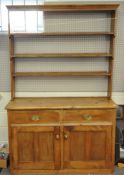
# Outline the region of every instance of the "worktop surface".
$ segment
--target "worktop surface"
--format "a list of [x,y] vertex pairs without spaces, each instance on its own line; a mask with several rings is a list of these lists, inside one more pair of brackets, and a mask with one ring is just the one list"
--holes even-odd
[[32,97],[34,98],[15,98],[14,100],[10,101],[6,107],[7,110],[23,110],[46,109],[100,109],[116,108],[116,105],[112,100],[105,97],[48,97],[36,98]]

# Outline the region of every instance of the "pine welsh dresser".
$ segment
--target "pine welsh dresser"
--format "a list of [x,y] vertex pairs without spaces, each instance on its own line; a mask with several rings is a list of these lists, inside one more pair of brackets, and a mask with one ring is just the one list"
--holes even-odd
[[[73,13],[94,12],[98,15],[101,13],[109,13],[111,22],[110,31],[81,32],[77,31],[73,32],[54,32],[32,33],[17,33],[11,32],[11,22],[9,21],[9,33],[11,80],[11,100],[6,107],[8,114],[9,145],[10,151],[10,168],[11,174],[24,174],[67,173],[112,173],[114,170],[115,144],[115,133],[116,105],[112,100],[112,78],[115,41],[115,30],[116,10],[119,5],[117,4],[93,4],[83,5],[75,4],[57,5],[21,5],[7,6],[9,16],[12,11],[41,11],[52,14],[66,12],[66,14]],[[56,77],[54,76],[61,77],[100,77],[108,78],[108,86],[107,95],[104,97],[37,97],[16,97],[15,92],[16,91],[15,84],[16,78],[21,77]],[[41,36],[45,38],[50,36],[55,37],[62,36],[74,37],[75,35],[79,37],[95,37],[104,36],[110,38],[110,48],[108,53],[99,52],[79,53],[21,53],[16,53],[15,45],[16,43],[16,38],[20,39],[21,37],[28,38],[33,36],[39,39]],[[60,58],[87,59],[92,57],[99,59],[105,58],[108,62],[108,71],[99,71],[55,72],[18,72],[15,68],[15,62],[17,58],[32,59],[52,58],[56,59]]]

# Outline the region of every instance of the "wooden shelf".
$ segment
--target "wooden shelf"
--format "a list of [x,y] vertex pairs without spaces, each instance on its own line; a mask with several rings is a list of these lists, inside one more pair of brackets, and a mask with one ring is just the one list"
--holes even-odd
[[103,71],[96,71],[94,72],[17,72],[12,75],[15,77],[30,77],[28,76],[32,77],[36,77],[39,76],[37,77],[46,76],[56,76],[54,77],[61,76],[99,76],[97,77],[102,76],[111,76],[111,74],[107,72]]
[[[14,99],[16,94],[15,95],[16,90],[15,85],[16,77],[46,77],[44,76],[51,77],[104,77],[104,76],[108,78],[108,81],[107,96],[110,100],[112,96],[112,87],[113,65],[114,56],[115,44],[115,34],[116,12],[117,7],[118,9],[119,4],[116,3],[112,4],[74,4],[70,3],[72,4],[58,4],[30,5],[7,5],[9,20],[8,19],[9,35],[10,57],[11,84],[11,99]],[[103,32],[97,31],[88,32],[88,31],[84,32],[82,31],[78,32],[77,30],[74,32],[65,31],[57,32],[39,32],[35,33],[17,32],[10,32],[10,12],[12,11],[41,11],[50,12],[50,14],[52,14],[51,12],[56,12],[56,15],[59,15],[63,13],[66,14],[70,12],[75,14],[88,12],[90,13],[94,12],[98,14],[99,16],[99,13],[109,13],[110,15],[110,31]],[[81,52],[73,53],[39,53],[26,53],[14,53],[16,52],[15,47],[16,42],[16,37],[19,41],[21,37],[26,39],[29,40],[29,37],[35,37],[38,39],[41,37],[51,37],[51,39],[57,37],[62,37],[64,38],[69,37],[73,37],[73,40],[75,36],[79,37],[78,36],[83,38],[85,36],[90,38],[91,39],[95,39],[90,37],[100,37],[98,36],[108,37],[110,44],[109,48],[108,48],[110,53],[101,53],[97,52],[87,53],[79,53]],[[106,58],[108,62],[108,68],[106,72],[104,71],[89,71],[69,72],[15,72],[15,65],[16,59],[21,59],[30,59],[32,58],[37,59],[53,58],[58,59],[62,58],[67,59],[76,58],[85,59],[92,58],[96,59],[97,58],[101,59]]]
[[8,5],[7,7],[9,11],[26,11],[24,10],[29,11],[51,11],[51,12],[53,11],[57,12],[62,11],[68,11],[66,12],[72,11],[76,12],[83,11],[111,11],[116,10],[119,5],[119,4],[91,4],[86,5],[84,4],[85,5],[77,4],[60,4],[58,5],[25,5],[27,6],[23,5]]
[[42,36],[40,37],[45,36],[102,36],[100,35],[107,36],[114,36],[114,33],[112,32],[50,32],[36,33],[28,33],[24,32],[26,33],[10,33],[10,36],[19,37],[31,37],[36,36],[34,37],[38,36],[36,37]]
[[27,54],[26,53],[22,54],[15,54],[10,57],[13,58],[23,58],[21,59],[30,58],[79,58],[94,57],[112,57],[112,54],[110,53],[47,53],[37,54],[31,53]]

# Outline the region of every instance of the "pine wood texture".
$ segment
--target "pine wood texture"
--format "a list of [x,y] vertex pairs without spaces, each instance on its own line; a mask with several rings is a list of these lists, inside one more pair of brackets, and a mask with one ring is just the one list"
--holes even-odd
[[[27,173],[109,173],[113,172],[114,164],[114,156],[115,134],[116,104],[113,101],[107,98],[75,98],[77,97],[66,98],[62,97],[54,98],[16,98],[8,104],[6,108],[8,111],[9,139],[10,149],[11,171],[12,174]],[[86,115],[91,116],[90,118],[87,118]]]
[[46,109],[82,109],[106,109],[110,108],[115,109],[116,107],[116,105],[112,100],[105,97],[75,97],[54,97],[45,97],[43,98],[15,98],[14,100],[10,101],[8,105],[6,107],[7,110],[26,110],[31,109],[29,110]]
[[12,76],[12,75],[15,71],[15,60],[13,59],[11,59],[11,55],[15,54],[14,53],[14,37],[12,36],[10,37],[9,38],[9,46],[10,60],[10,66],[11,80],[11,98],[12,100],[15,96],[15,77]]
[[[9,30],[8,28],[9,33],[10,47],[10,57],[11,79],[11,99],[14,99],[16,90],[15,85],[16,81],[16,77],[30,77],[50,76],[48,77],[54,76],[58,77],[59,76],[77,76],[94,77],[99,76],[104,77],[105,75],[108,80],[108,84],[107,95],[111,100],[112,94],[112,85],[113,63],[114,56],[115,40],[115,21],[116,17],[115,13],[117,8],[120,4],[90,4],[86,5],[78,4],[61,4],[59,5],[25,5],[27,6],[21,5],[7,6],[8,10],[8,15],[9,19],[8,24]],[[65,12],[86,12],[84,11],[91,12],[89,11],[99,12],[103,11],[105,13],[111,13],[111,30],[107,32],[99,32],[101,31],[95,32],[76,32],[78,31],[72,32],[54,32],[32,33],[11,33],[10,28],[10,11],[20,11],[22,10],[26,10],[24,11],[33,10],[38,11]],[[18,53],[14,53],[14,41],[15,37],[36,37],[49,36],[47,37],[54,36],[54,37],[61,36],[71,36],[69,37],[78,36],[98,36],[100,35],[109,36],[110,40],[110,46],[109,53],[98,53],[100,52],[94,53],[27,53],[22,53],[24,54]],[[103,57],[109,58],[108,60],[109,64],[108,71],[106,72],[101,71],[97,72],[98,71],[90,72],[38,72],[15,72],[15,64],[16,58],[30,59],[31,58],[65,58],[91,58],[89,57],[98,58],[105,58]]]
[[[102,168],[111,168],[112,165],[111,160],[111,147],[110,149],[111,141],[111,126],[75,126],[71,127],[67,126],[65,127],[64,128],[64,133],[66,137],[64,137],[64,168],[66,169],[70,169],[72,168],[77,169],[81,169]],[[101,151],[102,149],[102,153]]]
[[79,11],[77,12],[82,11],[109,11],[116,10],[118,8],[119,4],[92,4],[84,5],[72,4],[68,5],[70,4],[62,5],[64,4],[60,4],[58,5],[25,5],[27,6],[21,5],[8,5],[7,7],[9,11],[15,11],[17,10],[21,11],[22,9],[22,11],[26,10],[26,11],[30,10],[37,11],[35,10],[46,11],[52,11],[50,12],[54,11],[56,12],[63,11],[76,11],[74,12]]
[[47,123],[57,123],[57,125],[60,121],[59,111],[45,110],[41,110],[37,111],[33,110],[34,111],[16,111],[11,113],[12,115],[11,114],[11,119],[10,119],[13,124],[32,124]]
[[24,32],[26,33],[11,33],[10,35],[14,37],[31,37],[36,36],[34,37],[38,37],[42,36],[40,37],[45,36],[97,36],[101,35],[106,36],[114,36],[114,33],[112,32],[50,32],[36,33],[30,33],[26,32],[28,33]]
[[112,54],[110,53],[47,53],[37,54],[31,53],[27,54],[26,53],[22,54],[17,54],[11,55],[11,58],[24,58],[22,59],[29,58],[82,58],[93,57],[97,58],[102,57],[112,57]]
[[[64,110],[64,116],[62,122],[63,120],[63,123],[73,122],[74,123],[90,122],[92,123],[101,122],[101,123],[104,122],[108,121],[111,122],[113,116],[115,111],[110,109],[103,110],[99,109],[87,109],[83,110],[79,109],[81,110],[77,109],[79,110]],[[89,116],[91,117],[88,117]]]
[[95,76],[99,76],[97,77],[102,76],[111,76],[111,74],[107,72],[103,71],[95,71],[93,72],[17,72],[13,74],[13,77],[31,77],[29,76],[33,77],[46,76],[56,76],[54,77],[63,76],[87,76],[85,77],[89,76],[91,77]]
[[44,127],[39,127],[41,128],[34,126],[31,127],[12,127],[12,133],[13,139],[11,145],[12,143],[12,152],[14,161],[13,162],[13,167],[16,169],[24,169],[24,170],[28,169],[32,170],[33,169],[58,169],[60,165],[55,161],[59,161],[60,157],[60,155],[58,158],[58,154],[60,153],[59,147],[60,149],[59,143],[60,145],[60,140],[55,138],[57,133],[56,130],[58,131],[58,127]]
[[[67,173],[112,173],[114,169],[115,145],[116,105],[111,99],[112,93],[112,80],[113,64],[115,41],[114,43],[115,31],[115,12],[119,4],[91,4],[87,5],[69,4],[64,5],[48,5],[30,6],[32,5],[24,6],[7,6],[9,13],[12,11],[26,11],[31,10],[35,11],[66,12],[107,12],[111,13],[111,32],[76,32],[36,33],[31,34],[29,33],[10,33],[10,24],[9,27],[10,51],[11,83],[11,100],[6,107],[8,114],[8,119],[10,159],[11,162],[10,167],[11,174],[20,174],[27,173],[31,174],[44,173]],[[107,97],[55,97],[33,98],[15,98],[15,78],[22,76],[85,76],[108,76],[108,93]],[[95,36],[102,35],[109,36],[111,41],[109,53],[41,53],[37,54],[29,53],[14,53],[14,38],[19,37],[61,36],[75,36],[73,35],[82,36]],[[107,72],[100,71],[90,72],[19,72],[15,72],[15,58],[70,58],[87,58],[92,57],[97,58],[107,57],[109,62],[109,68]]]
[[[110,44],[110,52],[112,53],[112,57],[113,59],[109,60],[109,72],[111,72],[113,76],[113,63],[114,58],[115,44],[115,37],[113,37],[112,39],[111,37]],[[116,19],[116,13],[114,10],[111,14],[111,31],[115,33],[115,29]],[[111,98],[112,94],[112,76],[108,78],[108,97]]]
[[[22,170],[12,169],[13,174],[19,174],[23,173],[26,174],[30,174],[30,172],[33,174],[45,174],[43,173],[52,174],[58,174],[56,173],[64,174],[68,174],[66,173],[71,174],[69,173],[74,174],[78,174],[83,173],[81,174],[88,173],[86,174],[92,173],[97,174],[95,173],[101,174],[101,168],[96,169],[96,168],[94,169],[79,169],[81,170],[77,169],[70,169],[54,170]],[[102,172],[102,174],[107,174],[112,173],[115,171],[112,169],[103,169]]]

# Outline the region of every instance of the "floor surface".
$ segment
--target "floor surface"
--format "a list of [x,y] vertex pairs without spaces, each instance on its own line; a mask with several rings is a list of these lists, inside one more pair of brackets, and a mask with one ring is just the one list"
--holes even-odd
[[[121,168],[115,167],[115,172],[112,174],[81,174],[84,175],[124,175],[124,168]],[[5,169],[1,171],[0,175],[10,175],[9,170],[7,169]],[[31,174],[30,173],[30,175],[31,175]],[[34,174],[33,173],[33,175],[34,175]],[[35,173],[35,175],[36,175],[36,174]],[[66,175],[66,174],[65,173],[65,175]],[[69,175],[70,175],[70,174],[69,173]],[[77,174],[76,173],[76,175],[77,175]]]

